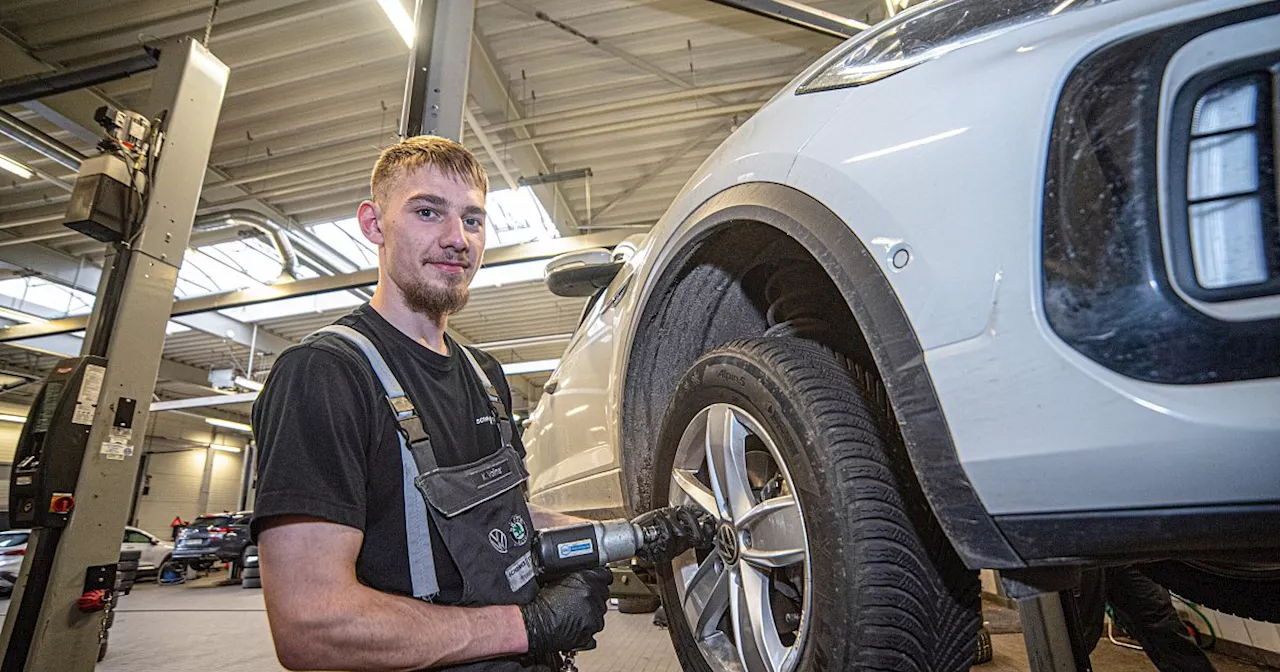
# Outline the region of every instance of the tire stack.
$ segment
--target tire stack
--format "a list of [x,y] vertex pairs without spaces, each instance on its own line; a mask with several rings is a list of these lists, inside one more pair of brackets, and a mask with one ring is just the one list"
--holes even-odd
[[241,586],[245,589],[251,589],[260,588],[262,587],[258,555],[258,547],[255,545],[250,545],[245,548],[241,558]]
[[113,625],[120,598],[130,593],[136,579],[141,553],[140,551],[122,551],[117,566],[113,599],[106,612],[100,638],[97,660],[102,661],[105,657],[108,648],[109,630]]

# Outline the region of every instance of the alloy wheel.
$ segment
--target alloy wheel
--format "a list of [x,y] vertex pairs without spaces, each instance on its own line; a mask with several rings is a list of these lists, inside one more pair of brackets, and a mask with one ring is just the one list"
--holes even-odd
[[749,672],[790,672],[798,666],[810,617],[810,551],[801,506],[785,461],[770,436],[748,412],[729,404],[714,404],[698,413],[683,432],[672,469],[669,491],[670,505],[694,505],[713,514],[719,522],[713,551],[689,551],[674,560],[672,569],[682,612],[704,658],[713,669]]

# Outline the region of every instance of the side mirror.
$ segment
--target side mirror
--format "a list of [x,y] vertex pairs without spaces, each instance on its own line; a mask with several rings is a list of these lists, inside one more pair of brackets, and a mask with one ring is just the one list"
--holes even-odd
[[155,538],[151,538],[150,540],[149,538],[149,543],[154,546],[154,545],[158,545],[159,541]]
[[546,266],[545,277],[548,288],[554,294],[564,297],[588,297],[609,284],[623,267],[625,262],[614,260],[613,253],[602,247],[563,254],[552,259]]

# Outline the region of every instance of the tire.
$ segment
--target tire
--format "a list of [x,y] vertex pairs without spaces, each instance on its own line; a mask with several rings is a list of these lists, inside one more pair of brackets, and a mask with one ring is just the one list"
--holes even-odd
[[[750,672],[765,668],[761,648],[780,659],[779,672],[833,670],[965,671],[976,658],[981,619],[978,574],[965,568],[930,511],[903,446],[877,377],[813,342],[792,338],[765,338],[728,343],[702,356],[682,378],[667,406],[654,463],[653,506],[698,503],[740,520],[744,507],[757,516],[750,522],[721,527],[716,551],[691,551],[658,569],[659,587],[682,669],[701,672],[739,666]],[[709,432],[708,427],[731,427],[741,446],[741,458],[721,460],[738,468],[738,513],[711,494],[708,456],[729,453],[701,448],[726,433]],[[700,586],[693,593],[721,597],[700,602],[725,606],[700,611],[726,614],[710,620],[696,639],[685,606],[686,583]],[[737,648],[724,631],[736,631],[730,589],[748,599],[738,601],[760,625],[744,629],[752,645]],[[735,479],[727,478],[720,490],[732,492]],[[788,565],[781,569],[757,569],[769,563]]]
[[1280,595],[1280,565],[1257,563],[1230,563],[1218,561],[1163,561],[1139,566],[1140,571],[1165,588],[1183,598],[1218,611],[1249,619],[1280,623],[1280,600],[1275,596]]
[[628,614],[642,614],[655,612],[661,604],[660,598],[656,596],[641,596],[637,597],[618,597],[618,612]]
[[241,585],[243,589],[258,589],[262,587],[262,583],[260,578],[254,577],[256,578],[247,578],[243,579]]
[[255,579],[260,578],[260,569],[256,567],[244,569],[242,573],[242,579]]
[[258,552],[258,547],[255,545],[250,545],[245,548],[241,558],[253,558],[252,560],[244,559],[242,566],[245,568],[258,567],[259,563],[257,558]]

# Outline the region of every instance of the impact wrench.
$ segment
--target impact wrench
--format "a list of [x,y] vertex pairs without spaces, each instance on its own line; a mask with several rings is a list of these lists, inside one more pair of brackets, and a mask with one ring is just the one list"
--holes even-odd
[[[682,506],[660,508],[643,514],[632,520],[620,519],[587,522],[537,531],[532,546],[535,568],[540,574],[559,575],[586,569],[604,567],[611,563],[636,557],[652,563],[668,562],[688,550],[709,548],[714,544],[717,522],[713,515],[695,507]],[[573,661],[576,651],[564,652],[564,671],[576,670]]]

